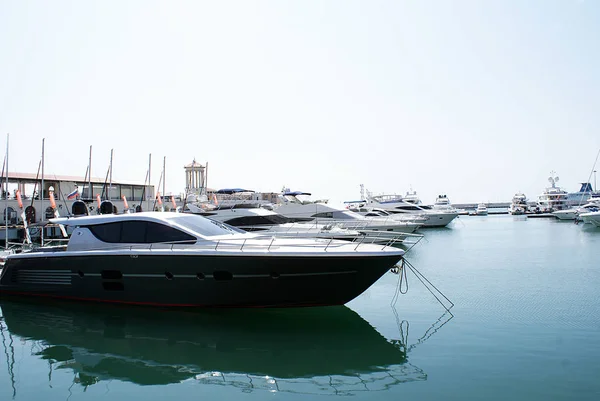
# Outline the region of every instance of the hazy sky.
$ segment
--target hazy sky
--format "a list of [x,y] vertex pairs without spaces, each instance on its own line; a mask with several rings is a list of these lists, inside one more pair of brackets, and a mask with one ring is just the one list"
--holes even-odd
[[446,193],[453,202],[508,200],[519,190],[534,198],[545,188],[550,170],[555,170],[566,190],[575,191],[588,177],[600,145],[600,1],[581,0],[413,1],[15,1],[0,0],[0,138],[10,132],[10,171],[35,173],[41,156],[41,139],[46,138],[46,174],[85,175],[90,144],[93,148],[93,176],[104,176],[114,147],[114,178],[144,182],[150,152],[153,158],[152,183],[157,185],[164,155],[167,159],[167,193],[184,191],[183,165],[194,160],[209,162],[209,187],[242,187],[263,191],[279,191],[283,186],[339,201],[358,198],[361,183],[373,192],[404,193],[412,186],[426,203],[432,203],[438,193]]

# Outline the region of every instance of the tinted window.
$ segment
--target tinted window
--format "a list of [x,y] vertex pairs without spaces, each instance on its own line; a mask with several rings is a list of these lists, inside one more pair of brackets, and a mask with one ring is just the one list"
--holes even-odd
[[196,242],[196,238],[188,234],[169,226],[152,222],[148,222],[146,234],[146,243],[169,242]]
[[100,240],[104,242],[111,243],[116,243],[120,242],[121,230],[121,223],[109,223],[105,224],[90,226],[88,227],[94,236]]
[[173,216],[167,218],[169,221],[182,226],[192,232],[207,236],[224,235],[238,233],[243,233],[243,231],[223,223],[211,220],[197,215],[180,213],[180,216]]
[[312,215],[312,217],[321,218],[333,218],[333,213],[331,212],[321,212],[323,213],[319,213]]
[[147,243],[170,242],[195,242],[196,238],[175,228],[165,225],[153,222],[135,221],[128,221],[126,222],[112,223],[90,226],[88,227],[95,237],[104,242],[111,243]]
[[144,243],[145,241],[146,228],[148,223],[144,221],[126,221],[122,223],[121,237],[120,242],[123,243]]
[[266,216],[247,216],[237,217],[226,221],[227,224],[234,226],[239,226],[262,225],[270,225],[283,224],[289,222],[289,219],[283,216],[277,215],[270,215]]

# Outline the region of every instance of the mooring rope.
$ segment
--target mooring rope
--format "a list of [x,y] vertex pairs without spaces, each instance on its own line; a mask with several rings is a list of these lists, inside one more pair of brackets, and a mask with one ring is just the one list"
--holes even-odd
[[[417,269],[405,259],[403,258],[400,266],[396,265],[391,269],[392,273],[400,275],[399,276],[397,287],[390,305],[394,305],[397,301],[399,294],[406,294],[408,291],[408,282],[406,272],[406,268],[410,269],[413,273],[425,287],[443,307],[448,313],[453,306],[454,308],[454,303]],[[450,304],[448,308],[445,303],[436,294],[436,292]],[[402,284],[405,283],[405,290],[402,289]],[[435,292],[431,289],[435,289]]]
[[[393,297],[390,304],[393,306],[397,301],[399,294],[406,294],[408,291],[408,281],[406,276],[405,259],[403,258],[400,266],[397,265],[391,268],[391,272],[398,275],[398,281],[396,289]],[[404,291],[402,288],[403,282],[405,286]]]

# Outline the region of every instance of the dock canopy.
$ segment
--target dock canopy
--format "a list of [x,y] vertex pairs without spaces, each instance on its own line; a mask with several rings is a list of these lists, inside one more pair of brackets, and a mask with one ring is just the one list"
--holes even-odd
[[312,194],[310,193],[298,191],[293,191],[295,192],[286,192],[282,195],[287,196],[291,196],[306,195],[310,196]]
[[230,188],[228,189],[220,189],[216,191],[216,193],[221,194],[233,194],[243,192],[256,192],[252,190],[248,190],[240,188]]

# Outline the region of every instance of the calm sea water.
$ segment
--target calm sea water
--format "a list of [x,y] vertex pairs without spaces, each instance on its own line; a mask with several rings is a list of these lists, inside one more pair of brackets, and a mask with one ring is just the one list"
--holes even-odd
[[407,291],[392,304],[400,276],[388,273],[362,295],[344,307],[291,310],[227,310],[187,312],[55,303],[26,303],[1,298],[0,400],[69,400],[194,399],[308,400],[352,396],[356,399],[535,400],[600,400],[600,229],[552,220],[509,216],[461,217],[450,228],[424,231],[425,237],[409,254],[409,261],[444,292],[455,304],[450,315],[409,271]]

